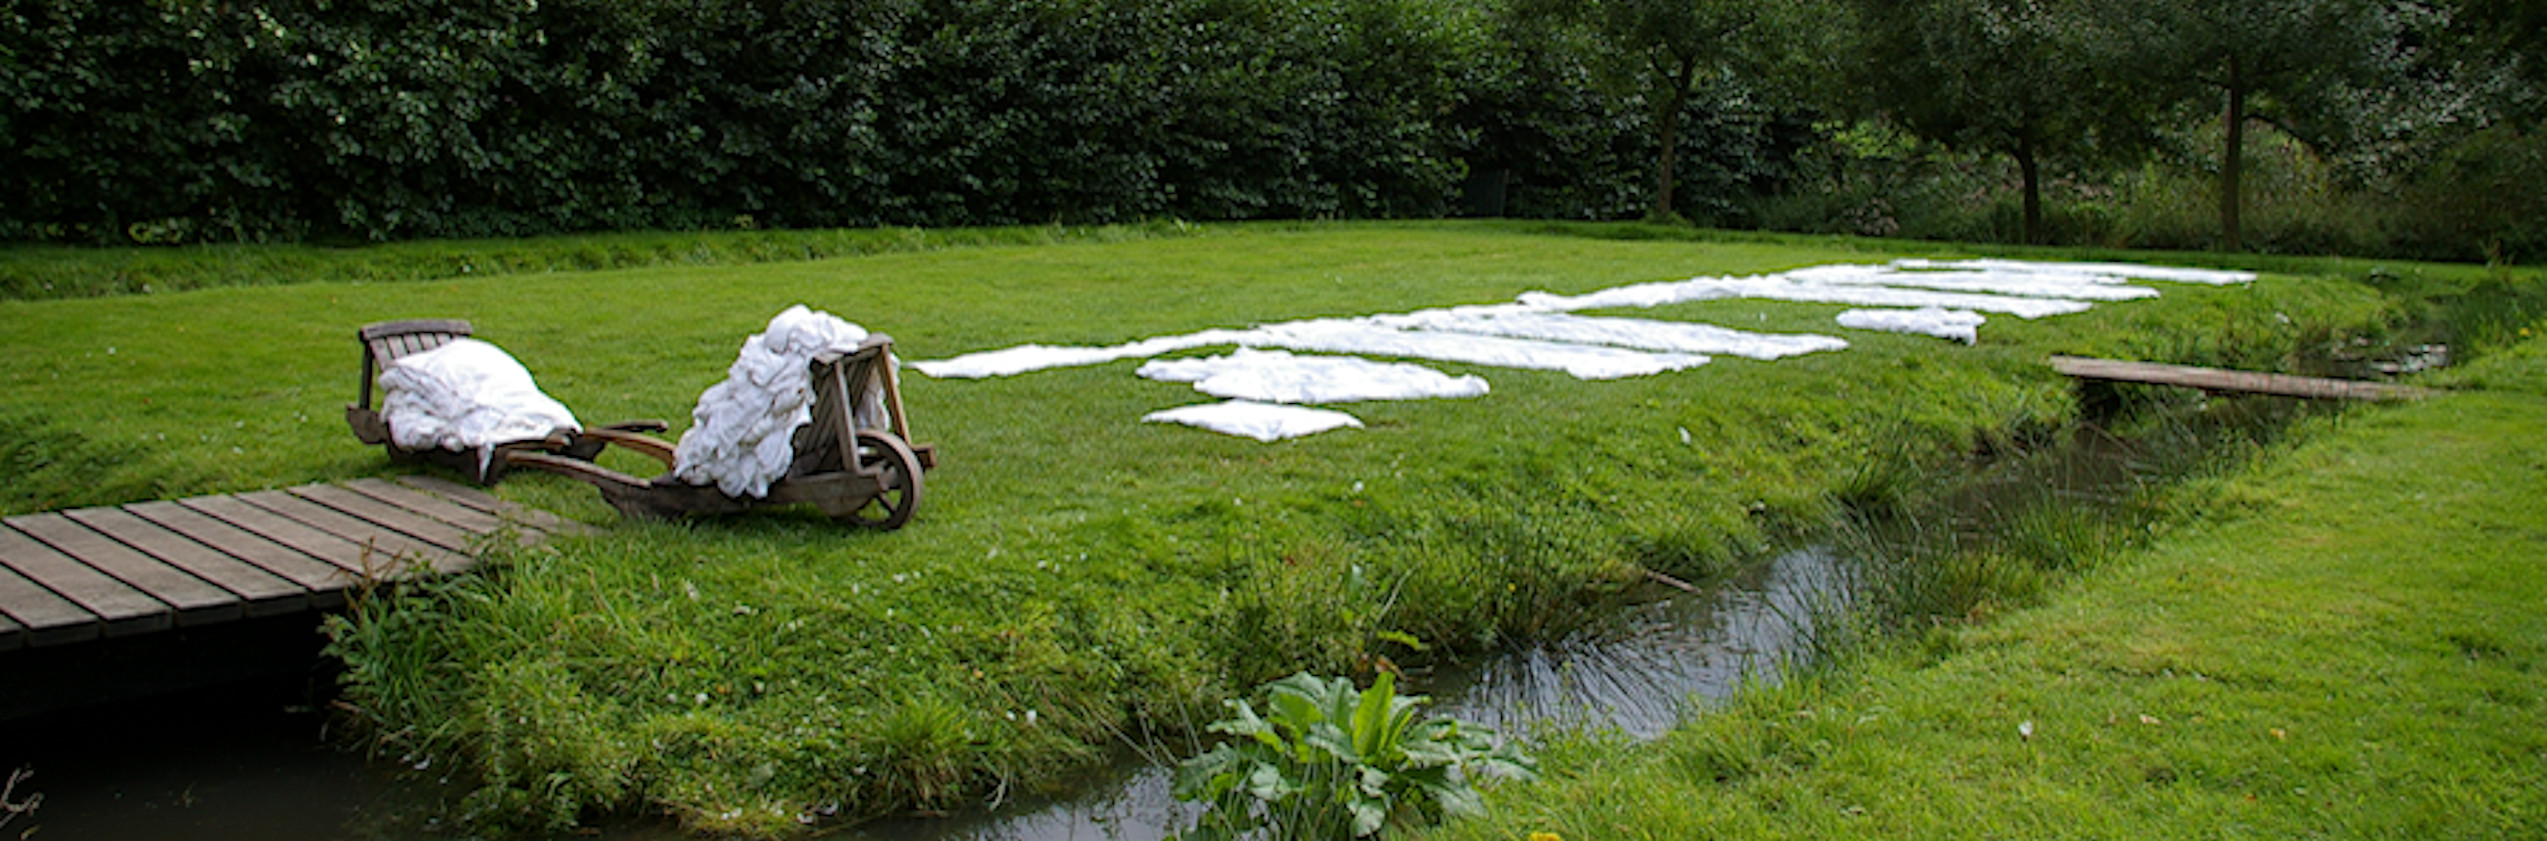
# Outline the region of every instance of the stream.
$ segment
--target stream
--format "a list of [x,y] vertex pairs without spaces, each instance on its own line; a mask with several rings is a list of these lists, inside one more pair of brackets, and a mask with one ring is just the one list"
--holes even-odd
[[[1721,698],[1750,677],[1771,677],[1782,656],[1806,638],[1819,601],[1839,596],[1844,582],[1843,565],[1818,547],[1781,554],[1695,593],[1652,584],[1623,599],[1609,619],[1558,640],[1526,646],[1480,660],[1406,674],[1405,692],[1432,697],[1424,713],[1452,715],[1508,733],[1524,733],[1541,726],[1612,728],[1639,740],[1658,737],[1689,712],[1693,698]],[[1065,793],[1015,800],[998,809],[977,810],[944,818],[876,820],[848,829],[839,837],[923,841],[1155,841],[1192,824],[1199,806],[1175,801],[1169,792],[1173,768],[1127,752],[1121,761]]]

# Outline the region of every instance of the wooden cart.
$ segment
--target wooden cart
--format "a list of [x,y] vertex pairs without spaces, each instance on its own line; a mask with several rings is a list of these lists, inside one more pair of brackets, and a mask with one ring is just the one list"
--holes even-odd
[[[661,462],[667,473],[652,479],[642,479],[563,454],[517,449],[503,454],[510,464],[561,474],[593,484],[613,507],[630,518],[667,519],[690,515],[737,513],[761,506],[812,504],[830,517],[877,529],[897,529],[907,523],[921,500],[924,472],[937,466],[934,446],[910,444],[907,420],[890,354],[891,338],[874,334],[852,352],[819,354],[809,362],[815,399],[810,423],[794,431],[794,457],[787,475],[770,485],[766,497],[732,496],[713,485],[692,485],[673,476],[677,446],[654,436],[613,429],[585,430],[577,443],[597,441],[643,454]],[[884,428],[858,427],[860,417],[883,419]]]
[[[387,421],[372,403],[378,375],[389,363],[406,356],[437,348],[473,333],[469,321],[452,319],[426,319],[376,323],[362,327],[356,334],[362,349],[359,400],[346,406],[345,417],[357,439],[367,445],[381,445],[394,462],[429,463],[449,468],[478,484],[489,485],[500,480],[507,464],[503,453],[533,449],[589,462],[607,442],[601,438],[578,439],[570,428],[558,430],[546,437],[498,444],[492,454],[447,449],[413,450],[396,444]],[[629,433],[667,430],[668,424],[661,420],[638,420],[610,425],[604,430]]]

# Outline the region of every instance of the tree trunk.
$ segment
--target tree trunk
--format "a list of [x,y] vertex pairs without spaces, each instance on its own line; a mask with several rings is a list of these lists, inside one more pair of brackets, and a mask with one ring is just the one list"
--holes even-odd
[[2030,245],[2043,243],[2041,213],[2039,168],[2033,142],[2029,135],[2020,138],[2015,151],[2015,156],[2020,168],[2022,186],[2023,230],[2023,242]]
[[2227,91],[2225,114],[2225,147],[2220,178],[2220,210],[2224,251],[2242,251],[2241,232],[2241,190],[2244,128],[2246,120],[2244,110],[2245,84],[2239,55],[2232,52],[2228,60]]
[[1676,174],[1678,123],[1690,94],[1691,78],[1695,71],[1695,56],[1682,58],[1675,72],[1667,71],[1666,80],[1671,89],[1659,118],[1661,143],[1656,196],[1649,218],[1660,221],[1670,219],[1674,211],[1673,202]]

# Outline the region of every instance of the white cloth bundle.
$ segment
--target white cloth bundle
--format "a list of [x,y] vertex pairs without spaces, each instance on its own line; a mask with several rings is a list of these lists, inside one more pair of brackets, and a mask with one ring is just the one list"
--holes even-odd
[[[677,448],[674,476],[693,485],[714,484],[729,495],[764,497],[771,483],[785,476],[794,458],[794,431],[810,422],[814,394],[808,367],[813,357],[826,351],[850,352],[867,339],[867,330],[837,317],[796,304],[772,319],[765,331],[746,339],[726,379],[703,392],[692,414],[693,426],[682,435]],[[856,419],[860,426],[879,426],[883,420],[862,415]],[[879,405],[882,401],[869,398],[867,405]]]
[[1915,309],[1852,309],[1840,313],[1834,320],[1841,326],[1857,329],[1926,335],[1958,341],[1968,344],[1977,344],[1977,328],[1988,321],[1984,315],[1968,310],[1953,310],[1932,306]]
[[1184,406],[1150,413],[1142,418],[1146,422],[1177,423],[1266,442],[1308,435],[1343,427],[1362,428],[1364,424],[1351,415],[1335,411],[1299,406],[1262,403],[1246,400],[1230,400],[1219,403]]
[[479,339],[460,338],[436,348],[389,361],[378,378],[385,392],[382,413],[396,445],[411,450],[442,449],[478,451],[482,466],[496,444],[542,438],[557,430],[580,431],[580,424],[566,407],[540,391],[529,372],[505,351]]

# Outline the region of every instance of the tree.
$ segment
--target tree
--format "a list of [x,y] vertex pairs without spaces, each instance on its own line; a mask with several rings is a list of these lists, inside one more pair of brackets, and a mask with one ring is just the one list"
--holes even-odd
[[1739,77],[1756,86],[1775,86],[1782,70],[1793,71],[1814,28],[1806,25],[1818,0],[1516,0],[1517,13],[1561,24],[1583,25],[1593,34],[1594,56],[1610,86],[1641,92],[1649,109],[1656,143],[1655,190],[1649,217],[1670,219],[1675,213],[1674,194],[1682,118],[1695,93],[1710,84]]
[[2320,147],[2343,140],[2352,122],[2346,109],[2362,104],[2362,98],[2344,94],[2378,89],[2407,65],[2400,55],[2411,47],[2399,4],[2380,0],[2095,0],[2092,14],[2102,41],[2118,49],[2119,66],[2147,67],[2141,80],[2183,102],[2218,95],[2225,142],[2219,169],[2218,196],[2223,250],[2241,250],[2240,218],[2244,136],[2250,120],[2270,121],[2304,142]]
[[1858,110],[1888,117],[1915,135],[1950,147],[2009,155],[2017,164],[2021,177],[2023,236],[2028,243],[2042,242],[2041,184],[2044,161],[2055,156],[2079,157],[2138,145],[2125,141],[2146,125],[2124,91],[2103,83],[2074,11],[2027,0],[1856,0],[1862,42],[1848,74]]
[[2547,119],[2547,4],[2531,0],[2461,0],[2447,5],[2447,41],[2439,46],[2434,63],[2463,73],[2472,66],[2483,72],[2499,73],[2500,83],[2494,86],[2492,104],[2506,119],[2527,121]]

